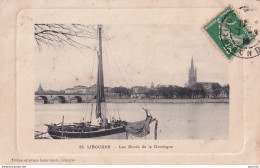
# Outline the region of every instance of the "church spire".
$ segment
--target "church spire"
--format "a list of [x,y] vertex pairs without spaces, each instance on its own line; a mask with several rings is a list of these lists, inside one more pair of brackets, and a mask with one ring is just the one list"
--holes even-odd
[[193,58],[192,56],[191,63],[191,71],[194,71],[194,67]]
[[190,87],[196,83],[197,81],[197,68],[194,66],[193,57],[191,59],[191,66],[189,70],[189,77],[188,86]]
[[195,82],[197,82],[197,67],[195,67]]

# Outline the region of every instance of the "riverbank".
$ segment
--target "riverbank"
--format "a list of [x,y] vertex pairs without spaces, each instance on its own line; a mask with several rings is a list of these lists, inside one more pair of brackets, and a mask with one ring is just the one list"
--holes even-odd
[[[130,98],[116,99],[111,99],[107,98],[106,101],[106,103],[157,103],[164,104],[162,103],[176,104],[180,104],[195,103],[199,104],[204,103],[229,103],[229,99],[213,99],[209,98],[199,99],[134,99]],[[37,101],[39,100],[35,101],[35,104],[44,104],[43,100]],[[95,100],[90,100],[92,101],[82,102],[83,103],[94,103],[97,101]],[[77,103],[77,101],[72,101],[71,104]],[[60,102],[54,102],[54,104],[58,103],[62,103]],[[67,103],[69,102],[64,102]]]
[[202,99],[115,99],[106,99],[106,102],[109,103],[142,103],[165,103],[178,104],[195,103],[229,103],[229,99],[217,99],[206,98]]

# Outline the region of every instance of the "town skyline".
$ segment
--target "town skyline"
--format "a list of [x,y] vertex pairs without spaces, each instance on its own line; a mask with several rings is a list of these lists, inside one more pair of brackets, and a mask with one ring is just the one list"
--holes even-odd
[[[218,51],[214,50],[214,46],[210,45],[206,37],[202,35],[200,27],[195,25],[191,28],[186,25],[169,25],[165,26],[145,25],[136,25],[132,26],[120,25],[115,26],[111,26],[110,31],[111,36],[116,35],[108,42],[104,39],[103,44],[104,81],[106,86],[110,87],[125,86],[123,87],[142,86],[150,86],[151,82],[155,84],[185,86],[188,80],[188,75],[190,64],[190,60],[192,56],[196,64],[198,76],[196,81],[211,82],[217,82],[223,85],[228,83],[228,63],[225,58],[220,55]],[[96,83],[96,73],[97,60],[96,52],[85,50],[79,50],[74,48],[54,49],[46,47],[39,51],[35,52],[35,89],[37,89],[40,82],[46,89],[51,89],[55,90],[68,88],[73,86],[80,85],[90,86]],[[193,45],[188,45],[187,41],[192,41]],[[190,37],[189,34],[196,34]],[[205,47],[202,51],[201,46]],[[196,36],[196,39],[191,38]]]
[[[203,98],[229,98],[229,84],[221,86],[216,82],[197,82],[192,85],[185,87],[176,86],[170,85],[169,86],[163,85],[159,85],[155,86],[152,82],[150,87],[144,86],[135,86],[130,88],[122,87],[124,86],[118,87],[104,87],[104,93],[106,98],[110,99],[116,99],[121,98],[125,99],[129,98],[134,99],[146,99],[144,98],[153,99],[170,99],[175,98],[179,99],[188,98],[192,99]],[[68,103],[75,102],[79,103],[91,101],[95,99],[97,92],[97,88],[95,84],[89,87],[81,85],[74,86],[73,88],[67,88],[64,90],[44,90],[40,83],[37,91],[35,91],[35,101],[39,101],[45,104],[52,103],[56,100],[62,103]]]
[[[187,78],[187,82],[186,81],[183,85],[167,84],[162,84],[156,83],[152,81],[150,84],[146,85],[126,85],[128,86],[122,85],[110,86],[105,84],[105,87],[113,88],[116,87],[122,87],[131,88],[140,86],[143,87],[151,88],[152,83],[153,84],[155,88],[162,87],[175,86],[184,87],[188,87],[189,84],[188,83],[189,82]],[[75,85],[72,85],[65,87],[60,86],[59,88],[45,87],[49,85],[45,83],[45,82],[41,82],[37,85],[36,83],[36,89],[34,90],[37,90],[40,84],[42,86],[44,90],[55,90],[53,91],[65,90],[69,88],[72,88],[76,86],[80,86],[91,87],[96,85],[96,83],[90,84],[86,82],[79,83]],[[228,85],[230,83],[221,83],[217,81],[208,81],[205,83],[218,83],[222,86]],[[203,81],[199,81],[197,82],[201,82]],[[63,82],[62,86],[64,84]]]
[[[153,88],[167,87],[171,86],[188,87],[193,87],[191,86],[197,83],[211,84],[215,83],[219,84],[219,82],[215,81],[207,82],[197,81],[197,68],[195,62],[194,64],[193,56],[191,59],[191,64],[189,68],[188,76],[189,76],[187,81],[184,85],[184,86],[175,85],[169,84],[170,85],[161,84],[157,84],[155,85],[153,81],[151,82],[150,86],[148,85],[141,85],[125,86],[122,85],[118,86],[106,86],[105,84],[105,87],[110,88],[123,87],[127,88],[142,87],[150,88],[155,89]],[[83,84],[80,84],[69,87],[64,89],[60,88],[60,91],[63,91],[71,89],[73,90],[73,88],[77,87],[81,87],[90,88],[96,86],[95,82],[94,84],[88,86]],[[221,86],[225,86],[229,84],[230,83],[226,83],[224,84],[220,84]],[[38,89],[39,91],[39,88],[43,89],[41,83],[40,84]],[[55,91],[59,91],[57,90],[52,90]],[[49,89],[47,90],[51,90],[53,89]]]

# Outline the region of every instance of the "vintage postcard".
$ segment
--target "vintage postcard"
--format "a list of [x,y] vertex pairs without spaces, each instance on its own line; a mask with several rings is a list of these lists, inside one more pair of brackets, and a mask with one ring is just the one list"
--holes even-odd
[[[71,14],[72,10],[64,10],[60,11],[44,10],[40,11],[30,10],[21,11],[18,16],[18,24],[24,24],[17,30],[19,34],[17,48],[19,54],[17,64],[17,101],[18,147],[22,152],[45,153],[55,153],[58,149],[63,148],[58,152],[91,154],[100,152],[109,153],[148,153],[196,153],[212,151],[238,152],[243,146],[243,131],[234,131],[243,128],[242,122],[243,114],[243,97],[232,95],[243,94],[243,81],[233,82],[234,78],[243,74],[237,72],[243,70],[243,62],[231,63],[216,50],[202,30],[204,19],[193,21],[184,19],[171,21],[172,17],[180,15],[171,9],[167,10],[172,16],[162,21],[160,20],[162,9],[136,10],[116,10],[76,10],[73,17],[66,17]],[[125,13],[139,13],[131,22],[125,20]],[[48,17],[54,13],[59,12],[68,19]],[[188,19],[199,9],[187,13],[187,9],[181,9]],[[30,120],[24,124],[23,115],[29,116]],[[25,23],[24,16],[31,17]],[[239,121],[233,126],[229,125],[234,121]],[[218,13],[211,9],[206,12]],[[149,15],[153,15],[149,19],[143,20]],[[31,59],[27,63],[22,59]],[[199,148],[199,143],[206,143]],[[24,45],[24,39],[29,40]],[[32,148],[26,148],[29,143]],[[195,145],[198,151],[194,151]]]
[[[245,164],[259,164],[259,125],[257,119],[259,88],[259,58],[260,52],[259,35],[258,10],[254,4],[259,4],[259,1],[245,4],[228,2],[215,6],[201,7],[155,8],[50,9],[24,9],[19,11],[16,18],[16,39],[15,112],[16,118],[14,126],[15,134],[16,155],[7,159],[9,164],[166,164],[228,164],[243,163],[242,159],[251,152],[251,159],[245,160]],[[252,147],[248,147],[250,138]]]

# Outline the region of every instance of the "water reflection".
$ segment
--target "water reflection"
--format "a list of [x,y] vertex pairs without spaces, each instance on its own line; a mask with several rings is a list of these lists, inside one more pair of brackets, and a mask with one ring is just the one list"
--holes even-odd
[[[158,131],[158,139],[188,139],[192,140],[201,139],[227,139],[229,128],[228,124],[229,118],[229,105],[226,103],[213,103],[197,104],[193,103],[183,104],[168,104],[146,103],[150,113],[159,120]],[[60,123],[63,115],[65,118],[65,122],[68,123],[78,122],[83,120],[90,120],[91,108],[91,104],[82,103],[78,104],[35,104],[35,130],[45,132],[47,127],[42,124]],[[107,106],[109,118],[120,118],[127,121],[134,121],[143,120],[146,115],[140,103],[120,103],[118,104],[108,103]],[[145,138],[147,139],[153,139],[154,124],[151,124],[151,134]],[[92,119],[95,123],[95,114]]]

